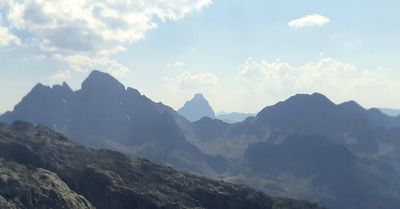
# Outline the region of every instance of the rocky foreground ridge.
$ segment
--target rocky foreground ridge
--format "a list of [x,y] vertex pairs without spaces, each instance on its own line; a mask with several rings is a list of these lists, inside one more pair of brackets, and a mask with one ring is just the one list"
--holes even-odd
[[95,151],[73,143],[63,136],[43,126],[36,126],[23,122],[15,122],[10,126],[0,123],[0,208],[7,208],[124,208],[231,208],[306,209],[319,208],[315,204],[283,198],[277,198],[271,197],[248,187],[231,184],[198,176],[188,173],[176,171],[169,167],[158,166],[144,159],[132,159],[117,152],[106,150]]

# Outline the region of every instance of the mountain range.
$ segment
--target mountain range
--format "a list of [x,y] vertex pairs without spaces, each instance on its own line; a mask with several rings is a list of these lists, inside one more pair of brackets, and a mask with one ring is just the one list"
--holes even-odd
[[0,121],[10,124],[14,121],[21,120],[44,125],[66,135],[76,142],[92,148],[106,148],[119,151],[133,157],[145,158],[160,164],[173,166],[175,169],[190,171],[210,176],[215,176],[229,165],[221,156],[212,156],[203,154],[197,147],[189,143],[177,123],[186,124],[191,123],[170,108],[160,103],[155,103],[132,88],[126,88],[114,78],[108,74],[97,71],[93,71],[83,83],[81,90],[73,91],[65,82],[62,86],[58,85],[50,87],[38,83],[29,94],[25,96],[12,112],[8,112],[1,116]]
[[[12,111],[0,116],[0,121],[11,124],[16,120],[22,120],[37,124],[42,124],[69,137],[74,141],[95,149],[104,148],[119,151],[131,157],[146,158],[156,163],[230,182],[248,185],[271,195],[307,200],[332,209],[381,208],[396,208],[400,203],[400,117],[391,117],[376,109],[365,109],[353,101],[335,104],[322,94],[298,94],[276,104],[262,109],[257,115],[248,117],[242,121],[231,124],[215,118],[214,111],[209,118],[203,114],[191,122],[171,108],[161,103],[155,103],[134,89],[125,87],[114,78],[104,73],[93,71],[83,83],[80,90],[72,91],[66,83],[49,87],[38,84]],[[212,109],[203,96],[199,94],[185,105],[189,110],[193,101],[201,101],[206,109]]]
[[[261,110],[256,117],[250,117],[243,121],[224,128],[224,131],[208,138],[203,134],[194,140],[205,153],[222,155],[231,162],[230,170],[222,175],[233,182],[247,184],[270,194],[311,200],[329,208],[394,208],[399,202],[398,193],[400,176],[398,166],[400,161],[399,150],[400,127],[398,118],[389,117],[376,109],[366,110],[353,101],[337,105],[333,103],[323,95],[317,93],[310,95],[300,94]],[[209,120],[203,127],[216,122]]]
[[169,167],[159,166],[143,159],[132,159],[117,152],[106,150],[95,151],[73,143],[63,136],[43,126],[37,126],[24,122],[15,122],[10,126],[0,123],[0,207],[5,209],[12,208],[76,208],[105,209],[152,208],[156,209],[177,208],[228,208],[293,209],[318,209],[315,204],[283,198],[274,198],[245,186],[234,185],[220,181],[213,180],[187,173],[176,171]]
[[383,108],[382,108],[379,108],[380,111],[385,114],[389,116],[396,117],[396,116],[400,116],[400,109]]

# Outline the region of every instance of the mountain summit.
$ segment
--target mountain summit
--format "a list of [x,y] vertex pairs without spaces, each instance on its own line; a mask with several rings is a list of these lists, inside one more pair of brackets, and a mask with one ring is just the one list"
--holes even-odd
[[90,73],[90,75],[84,81],[82,84],[82,89],[89,90],[106,90],[111,91],[109,90],[118,91],[124,91],[125,89],[124,85],[122,84],[116,79],[110,75],[106,73],[95,70]]
[[184,106],[178,110],[178,113],[185,117],[187,119],[192,122],[199,120],[203,117],[209,117],[214,119],[215,118],[215,114],[208,102],[201,93],[197,93],[192,100],[186,102]]
[[[11,124],[17,120],[27,121],[36,124],[41,124],[51,128],[69,137],[74,141],[92,148],[105,148],[120,151],[131,156],[145,158],[157,163],[172,166],[177,169],[201,173],[205,175],[217,175],[214,171],[222,172],[221,168],[227,168],[224,158],[206,155],[195,146],[187,141],[181,128],[177,125],[175,118],[183,117],[179,115],[169,107],[159,103],[155,103],[133,88],[127,88],[109,74],[94,70],[84,81],[80,90],[72,91],[66,83],[51,87],[38,84],[16,106],[12,112],[8,112],[0,117],[0,122]],[[184,123],[184,119],[179,122]],[[214,162],[223,162],[218,164]],[[205,166],[208,170],[203,169]]]

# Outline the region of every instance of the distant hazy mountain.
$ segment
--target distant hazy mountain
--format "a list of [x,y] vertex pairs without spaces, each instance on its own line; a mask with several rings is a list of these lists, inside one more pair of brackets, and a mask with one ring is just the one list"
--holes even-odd
[[72,209],[91,208],[104,209],[151,208],[156,209],[181,208],[215,209],[220,208],[231,209],[242,208],[265,209],[318,209],[317,205],[285,198],[274,198],[250,188],[209,179],[191,174],[176,171],[169,167],[158,166],[146,160],[140,159],[131,159],[117,152],[106,150],[95,151],[73,143],[61,135],[41,126],[35,126],[22,122],[15,122],[12,126],[0,125],[0,208],[65,208]]
[[208,117],[213,119],[215,118],[215,114],[213,110],[207,101],[202,94],[196,94],[192,100],[186,102],[183,107],[176,111],[187,119],[192,122],[199,120],[203,117]]
[[396,109],[384,108],[379,108],[380,111],[389,116],[396,117],[394,116],[399,116],[400,114],[400,109]]
[[272,130],[277,129],[288,132],[306,135],[320,135],[334,137],[347,136],[340,139],[345,143],[352,149],[357,152],[370,154],[378,152],[379,144],[377,137],[373,132],[380,128],[384,128],[389,129],[395,127],[400,127],[399,120],[381,113],[378,109],[371,109],[367,110],[363,108],[354,101],[347,102],[337,105],[333,103],[323,95],[317,93],[310,95],[296,95],[283,102],[280,102],[275,105],[264,108],[255,118],[250,118],[232,128],[232,134],[237,134],[247,132],[246,134],[254,134],[259,137],[263,137],[266,127]]
[[170,108],[159,103],[155,103],[132,88],[126,88],[119,82],[108,74],[94,70],[82,84],[82,89],[73,92],[65,82],[62,86],[56,85],[51,88],[40,84],[36,85],[28,95],[16,106],[12,112],[8,112],[0,117],[0,121],[10,124],[16,120],[22,120],[37,124],[43,124],[69,136],[75,141],[90,147],[114,149],[133,156],[148,158],[154,162],[166,165],[170,165],[178,169],[196,172],[212,176],[215,170],[221,171],[225,167],[223,158],[204,155],[198,148],[187,141],[181,128],[177,124],[176,120],[183,124],[185,119],[180,116]]
[[221,113],[216,115],[217,119],[219,119],[225,122],[233,124],[233,123],[240,122],[247,118],[247,117],[256,116],[256,114],[246,113],[241,113],[233,112],[231,113]]

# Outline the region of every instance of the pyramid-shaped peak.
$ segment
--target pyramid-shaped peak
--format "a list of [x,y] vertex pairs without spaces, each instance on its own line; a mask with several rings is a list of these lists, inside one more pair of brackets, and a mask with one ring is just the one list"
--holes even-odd
[[192,122],[195,121],[199,120],[203,117],[206,117],[215,118],[215,114],[212,108],[209,104],[208,102],[201,93],[198,93],[194,95],[195,96],[191,100],[186,102],[184,106],[178,110],[178,113],[185,117],[187,119]]
[[90,90],[93,89],[112,89],[121,91],[125,90],[125,88],[123,84],[122,84],[116,79],[109,74],[107,73],[101,72],[97,70],[93,70],[90,74],[84,81],[82,84],[82,89]]
[[195,94],[193,99],[197,98],[200,99],[205,99],[202,93],[198,93],[196,94]]
[[201,103],[205,105],[208,105],[209,107],[209,104],[207,100],[205,98],[202,93],[198,93],[196,94],[195,94],[193,98],[191,100],[186,102],[186,104],[189,103]]

